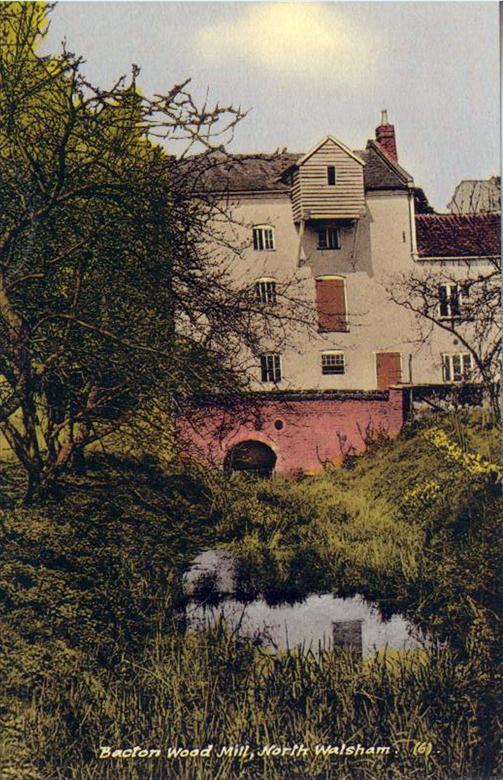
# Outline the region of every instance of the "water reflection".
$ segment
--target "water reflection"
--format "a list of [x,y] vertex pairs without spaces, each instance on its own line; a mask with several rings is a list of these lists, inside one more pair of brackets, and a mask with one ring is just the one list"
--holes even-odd
[[367,602],[359,595],[343,598],[328,594],[311,595],[299,603],[270,606],[261,598],[245,604],[233,598],[226,597],[217,604],[202,604],[191,600],[186,609],[186,626],[199,630],[214,624],[223,617],[235,631],[238,636],[261,639],[263,645],[278,650],[302,646],[306,650],[318,651],[319,646],[328,647],[342,643],[337,640],[348,628],[347,624],[359,622],[361,627],[361,652],[365,658],[384,648],[395,650],[410,650],[424,648],[425,642],[417,634],[409,622],[398,614],[385,621],[377,607]]
[[238,636],[257,639],[266,647],[279,650],[301,646],[316,653],[320,646],[326,648],[336,646],[349,648],[366,658],[385,648],[392,650],[412,650],[425,647],[426,643],[410,623],[398,614],[386,620],[376,605],[368,602],[361,596],[339,597],[329,593],[318,595],[312,594],[303,600],[292,603],[271,604],[261,597],[245,603],[236,597],[237,581],[233,556],[229,551],[220,548],[202,551],[182,577],[183,591],[189,599],[185,612],[185,626],[200,630],[224,618]]

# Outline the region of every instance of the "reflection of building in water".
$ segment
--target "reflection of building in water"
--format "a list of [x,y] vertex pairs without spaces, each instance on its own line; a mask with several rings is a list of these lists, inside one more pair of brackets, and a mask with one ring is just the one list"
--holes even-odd
[[415,635],[411,625],[399,614],[385,621],[375,606],[367,602],[360,596],[341,598],[328,594],[310,596],[298,603],[270,606],[261,598],[246,604],[227,597],[216,606],[206,606],[193,602],[188,603],[186,614],[186,625],[197,630],[214,625],[222,618],[240,635],[260,641],[264,646],[278,650],[298,647],[315,652],[333,647],[367,657],[371,656],[377,651],[387,648],[391,650],[412,650],[424,647],[424,641]]

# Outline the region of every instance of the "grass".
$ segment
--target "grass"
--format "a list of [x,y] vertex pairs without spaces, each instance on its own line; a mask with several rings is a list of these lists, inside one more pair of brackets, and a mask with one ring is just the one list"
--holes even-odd
[[[109,672],[85,675],[58,689],[44,687],[22,712],[26,731],[31,737],[28,747],[36,753],[42,743],[50,759],[51,777],[55,780],[164,780],[177,777],[186,780],[212,780],[216,778],[353,778],[364,780],[384,778],[463,778],[484,776],[488,735],[476,727],[470,699],[475,690],[464,679],[454,657],[448,651],[434,652],[426,658],[406,654],[390,662],[381,657],[362,665],[349,655],[285,653],[274,657],[247,643],[237,643],[222,624],[207,634],[159,637],[150,642],[140,663],[126,664],[120,676]],[[136,745],[161,749],[161,757],[146,761],[134,760],[98,761],[100,746],[129,747]],[[316,756],[315,745],[337,745],[390,746],[389,755],[352,757]],[[308,755],[273,759],[257,755],[261,745],[303,745],[309,748]],[[210,758],[167,759],[168,748],[203,746],[214,745]],[[216,757],[220,746],[249,744],[256,757],[249,762],[230,756]],[[433,752],[427,757],[413,755],[416,742],[432,742]]]
[[[0,592],[3,608],[1,619],[0,775],[3,780],[241,780],[312,780],[462,780],[503,776],[497,745],[501,731],[498,574],[499,570],[501,501],[498,488],[485,471],[473,473],[458,452],[477,452],[486,460],[499,461],[499,435],[478,416],[435,418],[455,446],[454,455],[432,443],[429,422],[405,431],[396,442],[380,442],[369,455],[344,468],[294,482],[225,480],[218,473],[166,473],[151,462],[139,468],[127,462],[92,462],[88,476],[68,483],[59,502],[28,510],[0,509]],[[314,592],[364,593],[390,611],[401,610],[439,641],[428,653],[382,654],[363,664],[349,654],[289,652],[274,655],[252,642],[238,640],[224,623],[205,633],[182,632],[174,619],[180,572],[201,548],[220,545],[232,548],[237,558],[242,596],[252,597],[259,591],[274,601]],[[254,746],[305,744],[310,750],[305,756],[268,758],[255,755],[253,762],[215,754],[219,746],[249,743]],[[314,756],[315,744],[390,745],[388,756]],[[99,747],[129,748],[138,745],[162,749],[161,758],[98,760]],[[209,758],[166,759],[167,747],[201,747],[215,745]],[[16,475],[9,471],[7,483],[11,501],[16,492]],[[433,745],[428,756],[413,753],[417,742]]]
[[[426,550],[431,549],[432,518],[455,510],[456,502],[468,484],[474,496],[478,488],[476,479],[434,446],[426,435],[432,426],[426,423],[405,431],[396,442],[384,441],[365,457],[358,459],[351,469],[331,469],[319,476],[298,481],[274,480],[268,483],[246,485],[238,478],[233,486],[219,496],[221,504],[216,511],[217,533],[232,549],[237,559],[242,592],[250,597],[262,591],[271,599],[304,595],[310,592],[335,591],[340,594],[362,593],[372,600],[377,600],[385,611],[401,610],[410,599],[410,591],[420,578]],[[447,416],[439,421],[448,435],[468,451],[480,452],[485,458],[500,462],[500,431],[486,428],[479,415]],[[433,481],[438,485],[437,497],[421,491]],[[497,536],[494,550],[498,551]]]

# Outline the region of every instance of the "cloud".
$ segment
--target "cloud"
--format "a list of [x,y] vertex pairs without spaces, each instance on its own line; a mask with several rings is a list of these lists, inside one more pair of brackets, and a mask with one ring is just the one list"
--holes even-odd
[[334,8],[325,4],[309,3],[287,3],[265,2],[235,6],[237,16],[230,20],[219,21],[200,30],[196,42],[198,50],[206,59],[226,64],[244,58],[273,71],[308,76],[325,73],[329,78],[358,80],[376,65],[376,40],[365,28],[360,29]]

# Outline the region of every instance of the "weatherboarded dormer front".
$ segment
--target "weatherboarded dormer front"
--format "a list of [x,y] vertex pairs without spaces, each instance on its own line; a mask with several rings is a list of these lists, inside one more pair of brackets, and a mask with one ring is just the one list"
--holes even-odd
[[365,163],[346,146],[331,136],[327,136],[324,140],[287,170],[284,175],[291,183],[291,193],[294,221],[298,223],[316,220],[354,220],[363,216],[365,209],[364,184],[363,170]]

